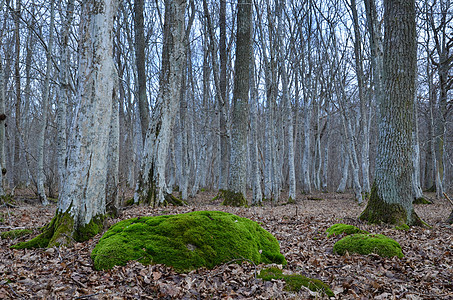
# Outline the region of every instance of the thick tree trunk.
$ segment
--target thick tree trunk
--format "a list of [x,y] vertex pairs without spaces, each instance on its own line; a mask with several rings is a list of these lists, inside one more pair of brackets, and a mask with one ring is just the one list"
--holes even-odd
[[183,73],[184,62],[186,58],[185,31],[185,14],[186,0],[175,0],[177,1],[166,0],[165,7],[164,41],[162,55],[162,71],[160,81],[160,90],[153,116],[146,136],[141,170],[137,186],[134,197],[136,202],[142,202],[154,206],[166,205],[166,203],[181,204],[181,201],[175,198],[167,189],[165,172],[168,152],[172,133],[172,129],[178,108],[180,91]]
[[45,227],[42,234],[32,240],[16,245],[17,248],[30,247],[40,247],[60,245],[69,245],[76,241],[84,241],[101,231],[106,207],[105,199],[106,195],[107,161],[109,137],[109,127],[111,123],[112,103],[115,72],[112,54],[112,37],[113,23],[117,9],[118,0],[92,0],[83,3],[82,8],[80,44],[82,51],[79,58],[79,73],[78,106],[74,121],[75,127],[72,132],[65,181],[59,199],[56,214],[49,225]]
[[229,180],[228,191],[225,192],[223,205],[246,206],[247,204],[246,196],[247,174],[247,135],[249,111],[249,77],[250,73],[249,71],[251,51],[251,8],[252,4],[246,0],[238,0],[236,56],[235,67],[233,102],[231,137],[230,166],[229,171]]
[[414,105],[417,50],[416,37],[415,0],[394,1],[384,0],[385,37],[384,50],[384,78],[385,93],[379,106],[380,114],[378,148],[377,153],[375,181],[372,188],[369,203],[359,218],[376,224],[382,222],[400,225],[404,224],[413,225],[423,224],[413,209],[414,192],[412,184],[413,165],[412,160],[412,132],[414,124],[413,115]]

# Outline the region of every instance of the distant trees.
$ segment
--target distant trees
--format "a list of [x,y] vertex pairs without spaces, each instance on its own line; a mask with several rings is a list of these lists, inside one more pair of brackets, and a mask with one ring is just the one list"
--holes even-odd
[[[113,207],[120,206],[129,188],[137,189],[136,201],[158,205],[177,200],[172,195],[188,200],[200,190],[229,190],[235,175],[241,173],[241,193],[258,206],[265,200],[274,202],[298,199],[300,195],[323,191],[353,192],[359,202],[369,197],[370,183],[375,179],[379,112],[376,108],[383,100],[382,1],[254,0],[250,9],[250,54],[237,54],[243,44],[237,41],[239,8],[236,2],[220,1],[135,0],[119,4],[118,17],[113,25],[113,53],[118,79],[115,83],[118,106],[118,120],[111,120],[112,129],[118,124],[117,132],[110,139],[118,147],[119,159],[111,161],[115,179],[108,186],[116,186],[116,193],[111,194]],[[0,121],[0,149],[3,125],[9,125],[4,132],[4,155],[1,161],[6,192],[13,192],[15,187],[28,187],[43,199],[63,191],[72,144],[71,133],[80,106],[77,88],[79,79],[78,57],[82,52],[77,35],[82,10],[73,0],[57,3],[41,0],[30,2],[2,1],[0,17],[0,80],[5,119]],[[417,82],[413,118],[417,126],[412,126],[413,187],[420,197],[422,189],[436,191],[439,197],[452,186],[453,174],[451,138],[452,111],[449,99],[452,84],[450,4],[444,1],[416,1],[419,41]],[[245,67],[244,55],[249,58],[247,74],[239,72],[239,64]],[[248,83],[247,95],[239,93],[236,87]],[[230,163],[241,157],[239,169]],[[52,6],[55,20],[51,25]],[[245,97],[248,103],[237,103]],[[54,31],[54,44],[49,43]]]

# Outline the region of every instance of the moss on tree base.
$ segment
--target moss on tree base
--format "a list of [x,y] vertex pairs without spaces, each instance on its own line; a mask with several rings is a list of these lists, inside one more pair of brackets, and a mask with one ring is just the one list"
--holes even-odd
[[116,265],[124,265],[131,260],[136,260],[144,264],[160,263],[172,266],[179,271],[186,271],[202,267],[210,268],[234,259],[250,260],[257,264],[262,263],[271,263],[286,264],[286,260],[281,253],[278,241],[257,223],[251,220],[227,213],[215,211],[199,211],[176,215],[165,215],[154,217],[142,217],[121,221],[110,228],[103,236],[90,255],[94,262],[94,268],[98,270],[111,268]]
[[392,257],[396,256],[400,258],[404,256],[402,252],[401,247],[398,242],[392,239],[380,234],[355,234],[347,236],[335,243],[333,248],[334,252],[342,255],[347,252],[361,254],[365,255],[373,253],[377,254],[383,257]]
[[30,240],[11,246],[12,249],[41,248],[57,246],[69,246],[76,242],[81,242],[89,239],[100,232],[103,228],[103,221],[105,220],[105,216],[96,216],[87,224],[76,229],[74,227],[74,220],[69,212],[57,212],[49,224],[43,227],[41,234]]
[[242,193],[238,193],[227,190],[223,190],[221,189],[213,200],[224,199],[222,203],[222,205],[226,206],[241,207],[248,207],[248,203],[247,200]]
[[449,216],[447,220],[445,221],[449,224],[453,224],[453,209]]
[[374,183],[371,192],[370,199],[365,209],[359,217],[360,220],[367,221],[373,224],[379,224],[383,223],[392,224],[398,226],[407,225],[422,226],[426,224],[418,217],[413,208],[410,212],[411,216],[412,217],[408,218],[406,210],[401,204],[394,203],[390,204],[381,199],[378,194],[377,189]]
[[423,197],[418,198],[414,199],[413,204],[432,204],[432,202]]
[[363,233],[367,234],[369,232],[362,230],[355,226],[351,225],[343,224],[339,223],[333,225],[326,230],[327,234],[328,233],[327,237],[329,238],[333,235],[339,235],[344,234],[348,235],[358,233]]
[[267,281],[274,280],[284,280],[286,283],[284,290],[294,292],[299,292],[302,286],[306,287],[312,291],[332,297],[334,296],[334,294],[327,284],[326,284],[320,280],[316,279],[309,278],[301,275],[296,274],[288,275],[284,275],[281,269],[274,267],[262,269],[257,277]]

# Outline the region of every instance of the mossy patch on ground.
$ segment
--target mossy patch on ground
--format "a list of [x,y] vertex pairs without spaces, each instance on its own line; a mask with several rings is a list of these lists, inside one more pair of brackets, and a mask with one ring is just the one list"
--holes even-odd
[[321,294],[325,294],[330,297],[334,296],[334,294],[329,287],[329,286],[320,280],[316,279],[309,278],[298,274],[284,275],[282,270],[276,267],[272,267],[261,270],[257,278],[261,278],[264,280],[269,281],[273,279],[278,279],[286,281],[285,290],[294,292],[298,292],[303,285],[312,291],[317,292]]
[[413,204],[432,204],[432,202],[423,197],[418,198],[414,199]]
[[172,266],[179,271],[186,271],[202,267],[210,268],[234,259],[248,259],[257,264],[262,263],[271,263],[286,264],[286,260],[280,252],[279,244],[273,235],[266,231],[257,223],[249,219],[223,212],[213,211],[198,211],[189,213],[176,215],[165,215],[154,217],[140,217],[121,221],[110,228],[104,235],[91,253],[95,269],[109,269],[116,265],[124,265],[131,260],[136,260],[144,264],[160,263]]
[[33,233],[33,230],[31,229],[17,229],[13,230],[7,231],[0,233],[0,237],[3,239],[14,239],[22,237]]
[[392,239],[380,234],[352,234],[354,235],[349,235],[336,242],[333,248],[334,252],[342,255],[347,252],[361,254],[365,255],[373,253],[377,254],[383,257],[392,257],[396,256],[400,258],[404,256],[402,252],[401,247],[398,242]]
[[338,223],[337,223],[328,228],[326,231],[328,233],[327,237],[329,238],[333,235],[338,235],[345,234],[347,235],[359,233],[369,233],[366,231],[362,230],[355,226],[346,224]]

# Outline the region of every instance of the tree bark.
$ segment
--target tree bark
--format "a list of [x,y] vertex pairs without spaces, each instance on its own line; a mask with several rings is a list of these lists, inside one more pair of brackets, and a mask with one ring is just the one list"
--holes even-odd
[[21,11],[21,0],[16,0],[16,7],[14,13],[14,18],[15,28],[14,32],[15,38],[15,56],[14,65],[15,75],[14,73],[15,81],[16,102],[15,105],[15,119],[16,133],[14,139],[14,168],[13,166],[14,174],[13,178],[15,185],[19,184],[21,179],[20,166],[20,138],[21,116],[21,92],[20,63],[20,22],[19,22]]
[[368,204],[359,218],[372,223],[378,223],[382,222],[400,225],[421,225],[422,221],[418,217],[413,208],[414,192],[412,184],[413,165],[412,160],[412,132],[414,124],[413,115],[414,106],[417,52],[415,12],[415,0],[404,0],[398,1],[384,0],[384,23],[385,29],[383,81],[386,92],[379,106],[380,113],[378,147],[377,153],[375,178]]
[[137,186],[134,197],[135,201],[146,203],[155,207],[163,205],[167,203],[178,204],[182,204],[180,200],[175,198],[167,189],[165,171],[167,160],[167,156],[171,138],[173,125],[178,108],[180,91],[183,73],[184,62],[186,58],[185,23],[185,14],[186,0],[165,0],[165,7],[164,40],[163,42],[162,63],[162,69],[160,81],[160,89],[159,94],[145,141],[142,165]]
[[250,52],[251,42],[251,2],[246,0],[238,0],[236,54],[234,84],[232,121],[231,134],[231,143],[228,191],[224,195],[224,205],[243,206],[247,205],[246,195],[247,173],[247,137],[249,105],[249,78],[250,74],[249,71],[251,51]]
[[135,44],[135,59],[137,74],[137,88],[138,104],[141,128],[143,142],[145,141],[146,133],[148,129],[149,124],[150,114],[146,91],[146,62],[145,49],[146,47],[144,31],[144,0],[134,0],[134,4]]
[[66,148],[67,139],[66,132],[67,106],[69,95],[70,86],[69,79],[69,38],[70,28],[74,15],[74,4],[75,0],[69,0],[67,6],[63,25],[60,33],[61,37],[60,63],[59,78],[59,94],[56,111],[57,127],[58,132],[57,135],[57,165],[59,180],[59,192],[63,188],[66,165]]
[[32,240],[16,245],[15,248],[34,247],[49,247],[61,245],[70,245],[75,241],[84,241],[96,234],[102,229],[102,222],[105,217],[106,204],[105,200],[106,194],[107,162],[109,135],[109,127],[111,123],[112,106],[115,72],[112,51],[112,39],[113,23],[116,15],[118,0],[91,0],[83,3],[80,24],[81,28],[80,45],[82,50],[79,59],[79,74],[78,101],[79,105],[76,110],[68,158],[67,171],[64,184],[59,196],[56,214],[50,223],[44,229],[42,234]]
[[45,175],[44,172],[44,145],[45,135],[47,124],[47,119],[48,107],[50,92],[50,79],[52,68],[52,58],[51,56],[53,48],[53,36],[55,15],[54,0],[51,0],[49,6],[50,4],[50,13],[49,38],[47,46],[46,60],[47,60],[46,68],[46,72],[44,86],[44,93],[41,105],[42,107],[42,114],[40,128],[38,136],[37,147],[37,190],[39,199],[43,205],[48,205],[48,202],[44,186]]

